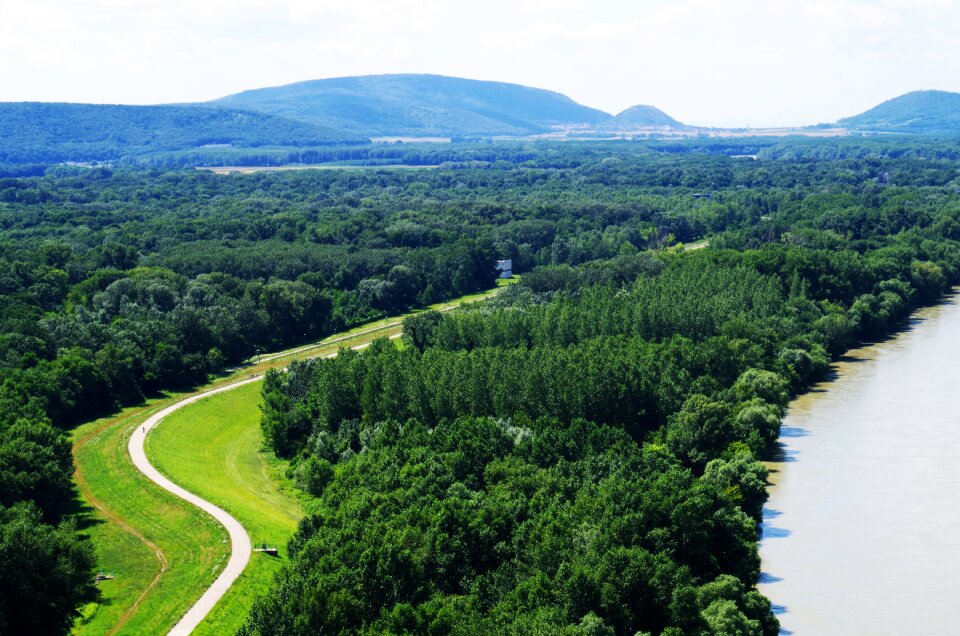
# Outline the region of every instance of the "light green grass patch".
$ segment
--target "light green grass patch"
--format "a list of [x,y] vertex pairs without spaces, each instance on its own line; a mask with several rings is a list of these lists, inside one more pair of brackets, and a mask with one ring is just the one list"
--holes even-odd
[[[72,433],[81,494],[79,522],[94,545],[100,567],[115,572],[116,579],[100,583],[101,602],[87,606],[74,631],[81,636],[108,634],[127,616],[118,634],[165,634],[217,576],[230,556],[226,531],[209,516],[154,485],[134,468],[126,450],[130,432],[156,411],[190,394],[180,393],[149,400],[143,405],[126,408],[116,415],[79,425]],[[246,527],[253,542],[266,541],[280,546],[281,558],[253,555],[250,565],[196,633],[226,633],[241,623],[255,596],[268,589],[273,573],[278,569],[300,512],[295,499],[299,496],[283,476],[285,465],[260,449],[258,382],[202,401],[172,414],[148,436],[147,451],[152,462],[179,484],[226,509]],[[286,365],[291,359],[321,356],[400,333],[403,316],[395,316],[332,336],[316,346],[292,348],[276,359],[242,367],[215,379],[203,390]],[[161,569],[153,550],[119,524],[123,523],[157,545],[169,561],[169,568],[147,594],[143,594]],[[497,291],[491,290],[428,307],[443,310],[489,298]],[[518,281],[516,277],[497,281],[498,288]],[[110,513],[92,507],[96,500]]]
[[265,542],[280,547],[280,557],[254,553],[245,571],[195,633],[233,633],[241,625],[255,598],[268,590],[274,574],[286,555],[286,545],[295,531],[302,512],[291,485],[285,477],[286,463],[277,459],[263,448],[263,440],[259,423],[261,382],[255,382],[234,390],[209,397],[172,414],[147,437],[147,454],[153,464],[176,483],[230,512],[244,527],[254,543]]
[[130,432],[151,414],[172,400],[170,398],[151,401],[148,406],[129,409],[116,418],[98,420],[75,429],[74,440],[87,440],[76,447],[76,460],[82,471],[81,493],[95,493],[99,501],[109,501],[110,521],[122,520],[161,548],[170,566],[133,613],[130,611],[160,570],[160,564],[152,549],[115,522],[105,523],[109,518],[100,510],[88,509],[80,521],[95,546],[99,567],[112,572],[117,578],[99,583],[102,595],[100,602],[85,608],[85,619],[74,628],[81,635],[108,634],[121,618],[131,612],[118,634],[154,634],[168,631],[223,568],[228,557],[226,531],[210,517],[156,486],[135,469],[126,450]]

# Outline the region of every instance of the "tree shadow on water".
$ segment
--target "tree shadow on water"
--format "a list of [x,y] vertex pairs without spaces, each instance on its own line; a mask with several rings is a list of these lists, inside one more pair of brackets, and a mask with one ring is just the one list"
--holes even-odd
[[[773,613],[779,618],[783,614],[787,613],[788,611],[786,607],[781,605],[773,605]],[[780,636],[792,636],[794,632],[785,628],[781,626],[779,633]]]
[[783,442],[777,442],[773,448],[766,452],[762,459],[772,463],[791,463],[796,461],[799,454],[797,450],[788,448]]
[[790,529],[775,527],[765,523],[761,525],[761,540],[766,539],[786,538],[792,535],[792,531]]
[[[771,609],[774,615],[779,619],[785,614],[789,613],[789,609],[785,605],[774,603],[771,604]],[[791,636],[794,632],[785,628],[781,625],[779,632],[780,636]]]
[[[842,355],[837,360],[837,362],[852,364],[862,363],[871,361],[871,358],[854,355]],[[828,373],[828,379],[832,380],[837,378],[839,374],[834,371],[832,373]]]

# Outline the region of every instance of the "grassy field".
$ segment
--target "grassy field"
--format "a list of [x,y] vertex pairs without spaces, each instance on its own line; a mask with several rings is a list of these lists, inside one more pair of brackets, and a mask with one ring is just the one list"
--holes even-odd
[[[96,547],[99,566],[117,577],[100,583],[101,601],[86,608],[74,631],[79,635],[166,633],[218,575],[229,556],[226,532],[213,519],[157,487],[134,469],[126,450],[130,432],[154,412],[193,393],[168,394],[115,415],[84,424],[73,431],[74,452],[80,493],[78,522]],[[282,477],[283,465],[260,453],[257,399],[259,382],[249,386],[204,400],[171,416],[148,437],[147,452],[158,468],[189,489],[222,506],[246,526],[253,541],[267,541],[284,547],[300,512]],[[305,351],[301,346],[286,354],[246,366],[198,390],[204,390],[288,364],[292,358],[328,355],[342,347],[360,346],[375,338],[399,334],[403,315],[378,321],[329,338]],[[224,626],[239,624],[254,596],[264,589],[281,559],[257,556],[199,631],[207,633],[224,632]],[[429,307],[443,311],[467,302],[484,300],[496,291],[492,290]],[[200,475],[219,470],[221,476],[209,480]],[[218,418],[221,411],[234,413],[235,417]],[[498,286],[515,282],[498,280]]]
[[688,243],[683,245],[682,248],[685,251],[691,251],[705,248],[709,246],[709,239],[704,239],[699,241]]
[[102,601],[87,608],[83,621],[76,628],[77,634],[154,634],[167,632],[187,608],[184,597],[195,598],[211,583],[228,558],[225,530],[210,517],[155,486],[134,468],[127,452],[127,441],[132,430],[157,409],[179,397],[172,396],[123,413],[118,417],[93,422],[76,429],[75,459],[79,468],[78,481],[87,509],[80,522],[96,548],[99,566],[117,577],[100,583]]
[[244,527],[254,542],[266,542],[280,547],[279,558],[256,553],[244,573],[195,633],[232,633],[240,626],[255,596],[266,590],[276,569],[285,557],[285,546],[295,530],[302,513],[293,489],[284,479],[286,464],[263,450],[263,441],[259,425],[260,381],[236,390],[211,396],[172,414],[147,439],[147,454],[153,464],[173,481],[230,512]]

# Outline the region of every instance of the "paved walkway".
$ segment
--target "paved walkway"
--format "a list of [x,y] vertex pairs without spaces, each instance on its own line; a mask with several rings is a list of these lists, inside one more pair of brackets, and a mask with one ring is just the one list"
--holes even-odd
[[250,539],[241,524],[224,510],[177,485],[164,476],[148,461],[144,449],[146,434],[166,417],[175,411],[209,396],[231,390],[259,380],[263,376],[256,376],[241,381],[197,394],[180,401],[158,412],[143,423],[131,436],[128,447],[132,460],[136,468],[159,486],[210,514],[228,530],[231,542],[231,556],[225,568],[214,582],[169,633],[176,635],[190,634],[211,610],[242,572],[250,559],[252,548]]
[[[144,448],[147,433],[173,412],[212,395],[232,390],[262,379],[262,374],[237,382],[199,393],[175,403],[147,419],[132,435],[128,444],[128,451],[136,468],[159,486],[210,514],[227,529],[231,540],[231,555],[227,565],[211,586],[180,620],[168,634],[175,635],[186,635],[191,633],[213,608],[243,571],[250,559],[252,547],[249,537],[240,523],[224,510],[177,485],[161,474],[147,459]],[[262,357],[261,362],[292,355],[323,346],[400,326],[402,321],[398,320],[388,324],[300,348]],[[441,312],[447,312],[459,307],[461,302],[437,310]],[[354,350],[366,349],[370,343],[350,347]],[[401,332],[387,336],[392,340],[401,337]],[[335,352],[321,357],[330,358],[337,356]],[[492,295],[500,292],[498,287]]]
[[[249,561],[252,549],[250,538],[240,523],[224,510],[177,485],[159,472],[147,459],[144,448],[146,435],[166,417],[176,411],[207,397],[235,389],[263,378],[259,375],[188,397],[165,408],[149,418],[133,433],[128,444],[129,453],[136,468],[159,486],[210,514],[227,529],[231,540],[231,556],[225,568],[211,586],[180,620],[168,634],[177,636],[190,634],[213,608],[243,571]],[[369,342],[351,348],[357,350],[367,349]],[[388,336],[391,340],[401,337],[399,333]],[[321,357],[328,358],[336,357],[336,352]]]

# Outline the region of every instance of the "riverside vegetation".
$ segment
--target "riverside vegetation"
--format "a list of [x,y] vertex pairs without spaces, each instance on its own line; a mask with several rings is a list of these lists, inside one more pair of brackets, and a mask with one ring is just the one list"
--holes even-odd
[[493,302],[451,315],[423,314],[407,319],[402,351],[383,341],[362,352],[295,364],[287,374],[267,374],[262,427],[278,456],[295,458],[297,479],[318,501],[289,546],[292,557],[268,595],[256,604],[242,634],[356,633],[776,634],[780,629],[769,602],[753,589],[758,577],[757,528],[765,495],[766,468],[756,459],[772,449],[789,396],[824,374],[831,358],[858,341],[890,331],[914,306],[936,300],[959,273],[955,188],[885,188],[869,177],[845,188],[836,174],[830,187],[752,190],[749,200],[763,213],[747,224],[730,219],[702,251],[626,254],[607,260],[539,267]]
[[[72,433],[78,480],[84,500],[98,509],[81,518],[86,532],[96,548],[98,561],[117,577],[100,585],[100,599],[84,607],[73,633],[82,635],[164,633],[213,581],[231,551],[223,529],[211,517],[153,485],[133,466],[127,448],[130,434],[151,414],[192,394],[168,391],[141,404],[75,428]],[[286,462],[276,460],[263,447],[259,425],[259,383],[204,399],[173,414],[147,438],[147,455],[169,477],[238,517],[253,538],[279,544],[281,558],[255,558],[195,633],[232,633],[243,622],[255,595],[270,586],[271,572],[284,560],[284,547],[296,527],[287,479],[282,478]],[[393,316],[337,334],[321,343],[260,357],[260,362],[217,377],[199,390],[234,382],[238,376],[261,373],[270,366],[284,366],[295,355],[321,356],[335,353],[339,347],[359,346],[377,337],[400,333],[402,316]],[[492,292],[484,291],[429,307],[444,312],[459,303],[479,301]]]
[[[960,263],[956,246],[944,253],[942,245],[912,246],[901,239],[863,253],[774,245],[754,250],[709,250],[647,260],[638,279],[618,284],[600,268],[599,282],[588,283],[587,270],[533,271],[520,285],[484,307],[450,316],[419,315],[404,325],[409,346],[400,351],[384,341],[364,352],[297,364],[285,375],[267,375],[263,429],[280,455],[299,455],[299,474],[305,487],[320,499],[315,514],[303,522],[290,547],[294,562],[280,574],[277,588],[255,607],[246,633],[307,633],[317,630],[404,633],[645,633],[776,634],[780,630],[768,602],[752,589],[760,572],[755,539],[765,492],[766,469],[755,459],[773,447],[787,398],[826,370],[830,357],[859,338],[884,331],[919,301],[936,298]],[[718,245],[741,243],[735,234],[716,238]]]
[[[751,162],[707,153],[747,154],[731,143],[511,144],[464,148],[463,162],[420,173],[312,171],[231,176],[196,173],[49,167],[42,176],[0,179],[0,375],[0,558],[5,574],[0,604],[0,632],[40,625],[50,634],[68,630],[78,607],[93,598],[94,551],[73,522],[70,448],[64,428],[166,389],[186,387],[262,351],[297,344],[393,312],[490,287],[496,258],[511,258],[524,283],[479,308],[444,316],[427,312],[407,321],[403,350],[384,343],[325,362],[302,363],[265,381],[263,433],[278,456],[292,459],[291,477],[315,499],[289,547],[292,560],[246,621],[246,633],[376,632],[777,633],[769,603],[755,591],[757,520],[765,494],[761,456],[774,442],[787,398],[823,373],[830,359],[857,341],[890,331],[914,306],[934,300],[956,279],[960,262],[955,143],[893,140],[886,145],[787,143],[764,150],[772,159]],[[684,252],[671,246],[706,238],[709,248]]]

